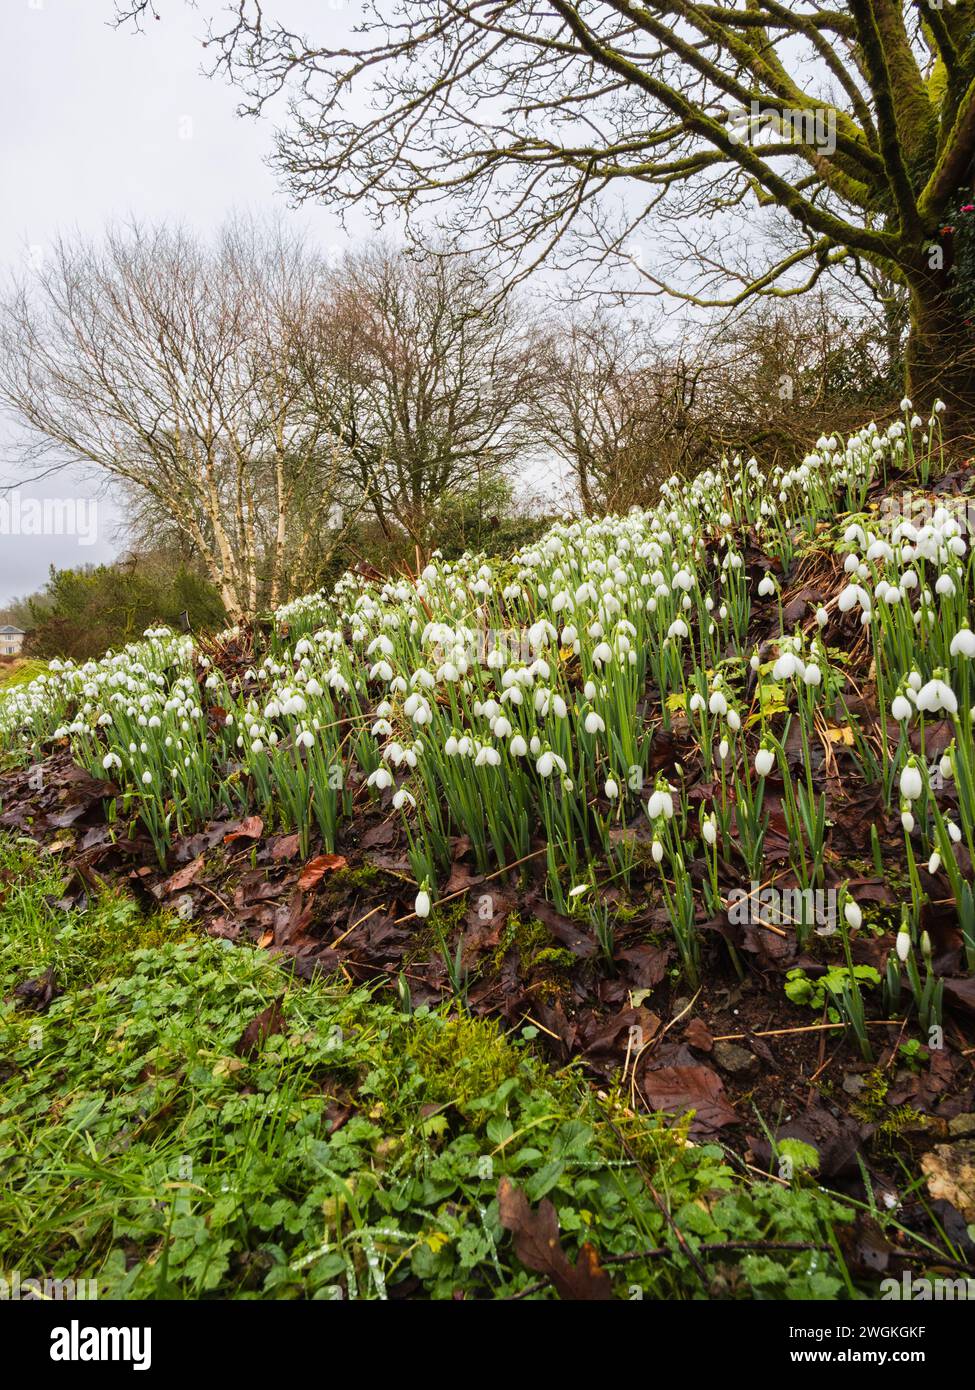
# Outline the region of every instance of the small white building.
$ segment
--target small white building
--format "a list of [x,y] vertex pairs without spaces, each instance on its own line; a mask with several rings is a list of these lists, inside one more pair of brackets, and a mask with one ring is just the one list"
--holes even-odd
[[10,625],[1,625],[0,630],[0,657],[8,656],[16,656],[20,654],[25,636],[25,631]]

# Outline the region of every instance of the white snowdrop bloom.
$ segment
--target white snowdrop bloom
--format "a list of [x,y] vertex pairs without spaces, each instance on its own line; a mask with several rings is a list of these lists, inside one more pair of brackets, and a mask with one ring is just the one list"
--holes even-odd
[[896,943],[896,953],[899,960],[902,964],[906,963],[911,953],[911,939],[907,930],[901,928],[897,934]]
[[846,921],[851,928],[858,929],[862,924],[862,912],[859,906],[852,900],[847,900],[844,907],[844,914]]
[[484,746],[479,749],[474,761],[476,766],[490,766],[495,767],[501,764],[501,756],[499,752],[496,748],[489,746]]
[[901,821],[903,829],[908,835],[912,834],[915,826],[915,820],[913,815],[910,810],[905,809],[901,814]]
[[956,586],[951,576],[947,574],[942,574],[935,583],[935,591],[938,595],[950,597],[954,595],[956,591]]
[[907,684],[910,690],[916,694],[921,688],[923,682],[920,674],[916,671],[911,671],[907,678]]
[[678,618],[669,626],[667,635],[671,638],[687,638],[689,634],[689,630],[686,623],[682,619]]
[[941,758],[939,762],[939,770],[942,776],[946,780],[952,780],[954,771],[950,755],[946,752]]
[[444,746],[444,752],[446,756],[451,757],[456,756],[458,752],[458,740],[452,733],[446,740]]
[[939,678],[934,678],[923,686],[917,695],[917,708],[922,711],[935,713],[944,710],[952,714],[957,713],[958,707],[957,697],[951,687]]
[[605,723],[599,714],[594,711],[590,711],[586,716],[584,722],[584,726],[586,733],[592,736],[605,731]]
[[902,769],[899,781],[900,792],[903,797],[912,802],[922,795],[923,783],[920,770],[912,760]]
[[393,783],[393,779],[392,775],[388,769],[384,767],[380,767],[370,774],[367,780],[367,786],[374,786],[380,790],[388,789]]
[[563,719],[567,717],[567,707],[565,701],[562,696],[556,694],[552,698],[551,709],[556,718]]
[[605,783],[604,790],[606,797],[610,800],[616,800],[619,795],[619,787],[617,782],[612,778],[608,778]]
[[142,774],[141,781],[146,785],[150,785],[153,781],[153,773],[147,769]]
[[519,733],[514,735],[510,741],[509,745],[509,750],[512,755],[520,758],[526,756],[528,750],[528,746],[523,736]]
[[709,846],[713,846],[717,840],[717,828],[715,818],[712,816],[704,820],[701,827],[703,839]]
[[854,553],[850,553],[845,558],[843,566],[844,572],[848,574],[852,574],[858,571],[860,564],[859,557]]
[[392,732],[392,725],[388,719],[379,719],[374,722],[371,729],[373,737],[388,737]]
[[600,642],[595,648],[592,655],[594,664],[601,666],[609,663],[612,659],[612,650],[606,642]]
[[937,873],[941,865],[941,858],[940,854],[936,849],[932,854],[928,862],[927,869],[929,874],[933,875]]
[[952,639],[949,649],[951,656],[963,656],[968,659],[975,659],[975,633],[968,626],[960,628]]
[[726,761],[729,755],[730,750],[730,746],[727,739],[722,738],[719,744],[718,753],[719,751],[719,757],[722,762]]
[[766,574],[758,584],[758,594],[763,597],[772,596],[775,592],[775,583],[770,574]]
[[313,747],[315,743],[315,736],[311,731],[306,729],[298,734],[296,740],[297,745],[306,749]]
[[654,839],[651,846],[651,855],[655,864],[661,864],[663,857],[663,846],[660,840]]
[[749,663],[751,670],[756,673],[759,671],[761,665],[759,656],[757,652],[754,652],[751,657]]
[[422,887],[415,897],[414,910],[416,916],[424,919],[428,917],[432,906],[430,894]]
[[108,771],[122,767],[121,760],[117,754],[110,752],[102,759],[102,766],[104,770]]
[[828,624],[829,616],[827,610],[823,607],[818,607],[816,614],[816,621],[820,628],[824,627]]
[[711,713],[720,717],[726,715],[728,711],[728,706],[727,699],[721,690],[716,690],[711,693],[708,703],[708,706]]
[[912,707],[908,699],[903,694],[899,694],[892,700],[891,711],[891,716],[897,722],[904,722],[911,719],[913,712]]
[[958,825],[947,817],[945,820],[946,827],[949,837],[953,843],[960,843],[962,836],[962,832]]
[[805,668],[803,675],[803,679],[806,685],[812,687],[817,687],[821,684],[822,676],[819,666],[815,663],[810,663]]
[[538,759],[536,765],[536,770],[542,778],[548,778],[553,772],[555,765],[554,755],[550,752],[546,750]]
[[688,704],[689,710],[693,713],[699,712],[705,708],[705,701],[703,697],[700,693],[695,691],[690,697]]
[[783,681],[792,678],[797,672],[799,668],[799,661],[792,652],[781,654],[774,664],[772,674],[774,680]]
[[513,731],[513,727],[508,719],[503,716],[498,716],[494,721],[492,727],[492,732],[497,739],[505,739],[509,738]]
[[650,819],[654,820],[662,816],[666,819],[671,819],[673,815],[673,803],[670,794],[666,791],[658,789],[651,794],[647,804],[647,812]]
[[729,708],[727,713],[726,720],[729,730],[733,733],[739,732],[741,727],[741,718],[736,710]]
[[763,747],[758,750],[755,756],[754,765],[756,773],[763,778],[769,775],[775,763],[775,759],[772,750]]

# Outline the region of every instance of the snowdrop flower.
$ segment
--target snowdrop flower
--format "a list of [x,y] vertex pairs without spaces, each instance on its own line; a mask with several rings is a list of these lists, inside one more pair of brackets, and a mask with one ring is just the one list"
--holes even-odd
[[754,763],[755,770],[759,777],[765,778],[771,772],[775,762],[774,754],[770,749],[763,747],[756,752]]
[[544,779],[551,776],[556,767],[562,772],[566,772],[566,766],[563,760],[549,750],[545,750],[538,759],[536,763],[536,772]]
[[892,702],[891,709],[891,716],[895,721],[900,723],[905,722],[911,719],[913,712],[911,704],[904,695],[898,694]]
[[963,656],[968,659],[975,659],[975,632],[965,625],[956,633],[951,642],[949,649],[951,656]]
[[592,736],[605,731],[605,723],[599,714],[594,711],[590,711],[586,716],[584,722],[584,726],[586,733]]
[[719,716],[727,715],[728,709],[727,699],[721,690],[714,690],[711,694],[708,704],[709,709],[712,714]]
[[804,669],[800,660],[790,651],[779,656],[773,667],[772,675],[774,680],[779,681],[788,680],[797,674],[801,674]]
[[917,708],[922,711],[935,713],[944,710],[952,714],[958,713],[958,702],[953,690],[943,680],[936,676],[920,689],[917,695]]
[[912,802],[921,796],[923,785],[921,773],[913,757],[902,770],[899,781],[900,790],[902,795],[907,801]]
[[844,909],[844,914],[847,924],[853,929],[858,929],[862,924],[862,912],[859,906],[852,899],[848,899],[845,904]]
[[661,864],[663,857],[663,846],[660,840],[654,839],[651,846],[651,853],[654,863]]
[[414,912],[417,917],[424,919],[428,917],[432,906],[430,895],[425,886],[420,889],[416,896],[414,907]]
[[122,767],[121,760],[117,754],[113,753],[109,753],[102,759],[102,766],[104,770],[108,771]]
[[896,953],[901,964],[906,963],[911,952],[911,939],[908,931],[903,926],[897,934],[896,943]]
[[821,683],[822,677],[820,667],[815,663],[811,663],[804,668],[803,679],[806,685],[812,687],[818,687]]
[[823,607],[818,607],[816,614],[816,621],[820,628],[824,627],[828,624],[829,616],[827,610]]
[[704,840],[709,846],[713,846],[716,842],[717,838],[717,833],[716,818],[712,812],[712,815],[704,819],[701,826],[702,836]]
[[912,834],[915,826],[915,820],[912,812],[908,809],[904,809],[901,814],[901,820],[902,826],[906,834]]
[[409,791],[405,788],[399,788],[392,798],[392,804],[395,809],[400,810],[406,805],[412,808],[416,805],[415,799]]
[[372,772],[367,779],[367,786],[374,786],[380,790],[384,790],[390,787],[393,783],[393,779],[392,775],[387,768],[381,767]]
[[146,785],[150,785],[153,780],[153,776],[150,770],[146,769],[142,774],[141,781]]
[[616,800],[619,795],[619,787],[617,782],[612,778],[608,778],[605,783],[604,790],[606,797],[610,800]]
[[767,572],[758,585],[758,592],[759,596],[766,597],[774,594],[776,588],[774,580],[770,574]]
[[941,865],[941,858],[940,854],[936,849],[932,854],[928,862],[927,868],[929,874],[933,875],[937,873]]
[[298,746],[308,749],[314,746],[315,740],[314,734],[308,730],[304,730],[297,735],[296,742]]

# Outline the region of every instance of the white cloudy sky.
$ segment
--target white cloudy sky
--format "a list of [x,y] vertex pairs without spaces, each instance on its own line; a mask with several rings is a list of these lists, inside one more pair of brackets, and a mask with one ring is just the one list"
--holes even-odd
[[[322,245],[344,244],[346,238],[334,216],[316,207],[290,212],[265,161],[273,143],[270,124],[235,117],[236,94],[223,82],[202,75],[204,19],[217,7],[203,2],[196,11],[177,0],[162,6],[163,17],[142,35],[111,28],[112,0],[4,0],[0,7],[0,165],[4,195],[0,204],[0,273],[5,278],[39,253],[58,231],[97,232],[107,221],[134,213],[144,219],[179,219],[203,233],[218,225],[230,209],[265,211],[276,207],[302,222]],[[10,536],[0,520],[0,603],[40,587],[51,565],[68,566],[111,558],[118,551],[120,515],[109,499],[99,498],[97,543],[81,547],[73,537]],[[0,421],[0,483],[20,482],[22,496],[95,497],[97,483],[76,477],[28,485],[17,465],[13,424]],[[340,7],[322,0],[285,0],[277,9],[302,27],[350,25],[356,5],[344,0]]]

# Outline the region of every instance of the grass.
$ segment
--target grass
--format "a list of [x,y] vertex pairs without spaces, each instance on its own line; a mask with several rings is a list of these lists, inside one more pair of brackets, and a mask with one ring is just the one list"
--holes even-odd
[[[683,1128],[631,1114],[620,1095],[595,1092],[573,1068],[555,1074],[533,1049],[533,1029],[507,1035],[493,1022],[421,1009],[410,1015],[362,990],[328,981],[292,982],[266,953],[194,936],[168,916],[144,916],[129,898],[110,895],[80,911],[56,906],[63,885],[56,862],[39,858],[30,841],[0,839],[3,934],[0,944],[0,1270],[31,1277],[96,1279],[103,1297],[337,1298],[555,1296],[548,1283],[521,1265],[499,1220],[497,1185],[505,1175],[535,1203],[553,1202],[568,1256],[590,1240],[609,1269],[618,1297],[844,1297],[853,1285],[829,1249],[777,1250],[784,1241],[831,1248],[850,1212],[802,1176],[792,1185],[742,1179],[717,1145],[689,1146]],[[43,1013],[11,997],[16,985],[50,967],[60,991]],[[251,1051],[238,1047],[244,1028],[277,1001],[281,1023]],[[649,1181],[698,1257],[697,1265],[679,1251],[674,1230],[648,1192]],[[769,1248],[713,1253],[708,1245],[747,1240]],[[661,1247],[667,1258],[618,1258]]]
[[0,689],[12,689],[16,687],[26,685],[48,671],[48,662],[32,659],[17,659],[8,665],[4,664],[0,665]]

